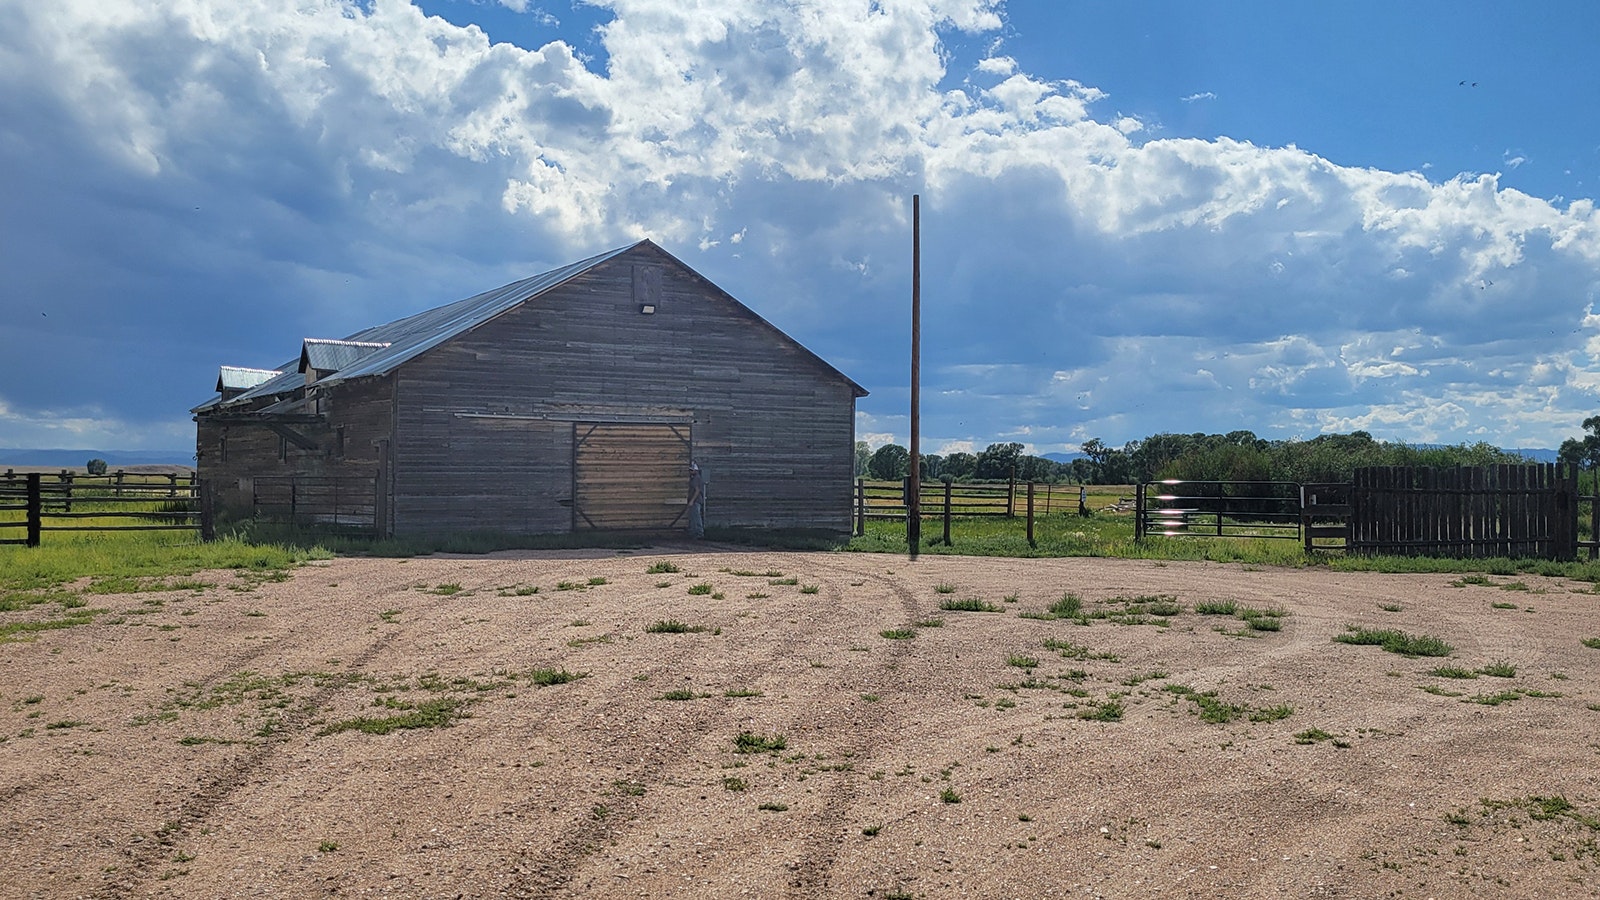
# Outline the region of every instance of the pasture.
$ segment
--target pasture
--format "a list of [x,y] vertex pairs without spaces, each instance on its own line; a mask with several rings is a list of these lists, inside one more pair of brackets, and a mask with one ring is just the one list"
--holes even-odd
[[1387,574],[1143,559],[1017,559],[745,551],[699,546],[296,562],[220,545],[198,571],[10,581],[0,608],[0,859],[10,896],[852,897],[1217,896],[1592,896],[1600,883],[1600,600],[1589,583],[1542,575]]

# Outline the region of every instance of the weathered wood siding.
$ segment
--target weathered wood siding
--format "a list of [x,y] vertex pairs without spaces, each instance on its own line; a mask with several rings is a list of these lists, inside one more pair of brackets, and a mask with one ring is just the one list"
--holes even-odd
[[[849,529],[855,394],[849,382],[698,276],[651,246],[644,244],[402,365],[395,378],[394,529],[399,535],[479,528],[533,533],[567,531],[573,526],[573,422],[652,422],[687,426],[696,458],[708,474],[707,525]],[[640,312],[644,303],[654,304],[654,315]]]
[[391,440],[393,416],[393,381],[386,378],[330,385],[320,405],[326,421],[316,425],[298,424],[287,426],[316,445],[307,449],[287,440],[264,424],[223,420],[203,414],[197,417],[197,468],[199,477],[212,485],[217,509],[225,515],[249,515],[255,478],[281,476],[375,478],[380,474],[381,442]]

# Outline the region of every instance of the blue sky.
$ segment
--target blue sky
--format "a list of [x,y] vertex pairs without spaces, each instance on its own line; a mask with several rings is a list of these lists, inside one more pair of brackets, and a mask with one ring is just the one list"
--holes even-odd
[[1577,431],[1600,397],[1600,224],[1592,205],[1600,180],[1600,69],[1585,57],[1600,28],[1600,6],[1589,2],[1228,3],[941,0],[718,2],[711,0],[306,0],[146,0],[137,4],[0,2],[0,261],[11,276],[0,296],[0,446],[166,448],[193,446],[187,409],[208,397],[219,364],[272,367],[294,355],[302,337],[337,337],[649,236],[866,386],[857,432],[869,441],[906,440],[910,194],[922,193],[924,236],[924,447],[936,452],[1016,439],[1037,452],[1070,451],[1093,436],[1115,445],[1156,432],[1252,430],[1272,439],[1363,429],[1387,440],[1553,446]]

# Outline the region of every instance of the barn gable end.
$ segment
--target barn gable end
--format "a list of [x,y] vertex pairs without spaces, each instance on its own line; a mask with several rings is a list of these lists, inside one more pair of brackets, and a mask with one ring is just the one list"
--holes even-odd
[[[335,371],[306,372],[297,398],[269,392],[197,407],[202,478],[215,473],[228,485],[257,473],[371,472],[380,530],[405,535],[478,530],[539,533],[629,528],[682,529],[688,458],[696,459],[709,475],[708,525],[848,529],[856,400],[865,390],[649,240],[638,244],[346,338],[347,363]],[[314,447],[272,454],[266,438],[293,427],[314,435]]]

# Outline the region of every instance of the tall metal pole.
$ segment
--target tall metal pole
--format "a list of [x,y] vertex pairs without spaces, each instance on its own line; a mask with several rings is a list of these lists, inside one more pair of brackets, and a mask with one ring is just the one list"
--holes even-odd
[[910,397],[910,464],[909,481],[910,487],[907,508],[907,538],[910,557],[914,560],[919,552],[921,519],[920,480],[920,195],[913,194],[913,253]]

